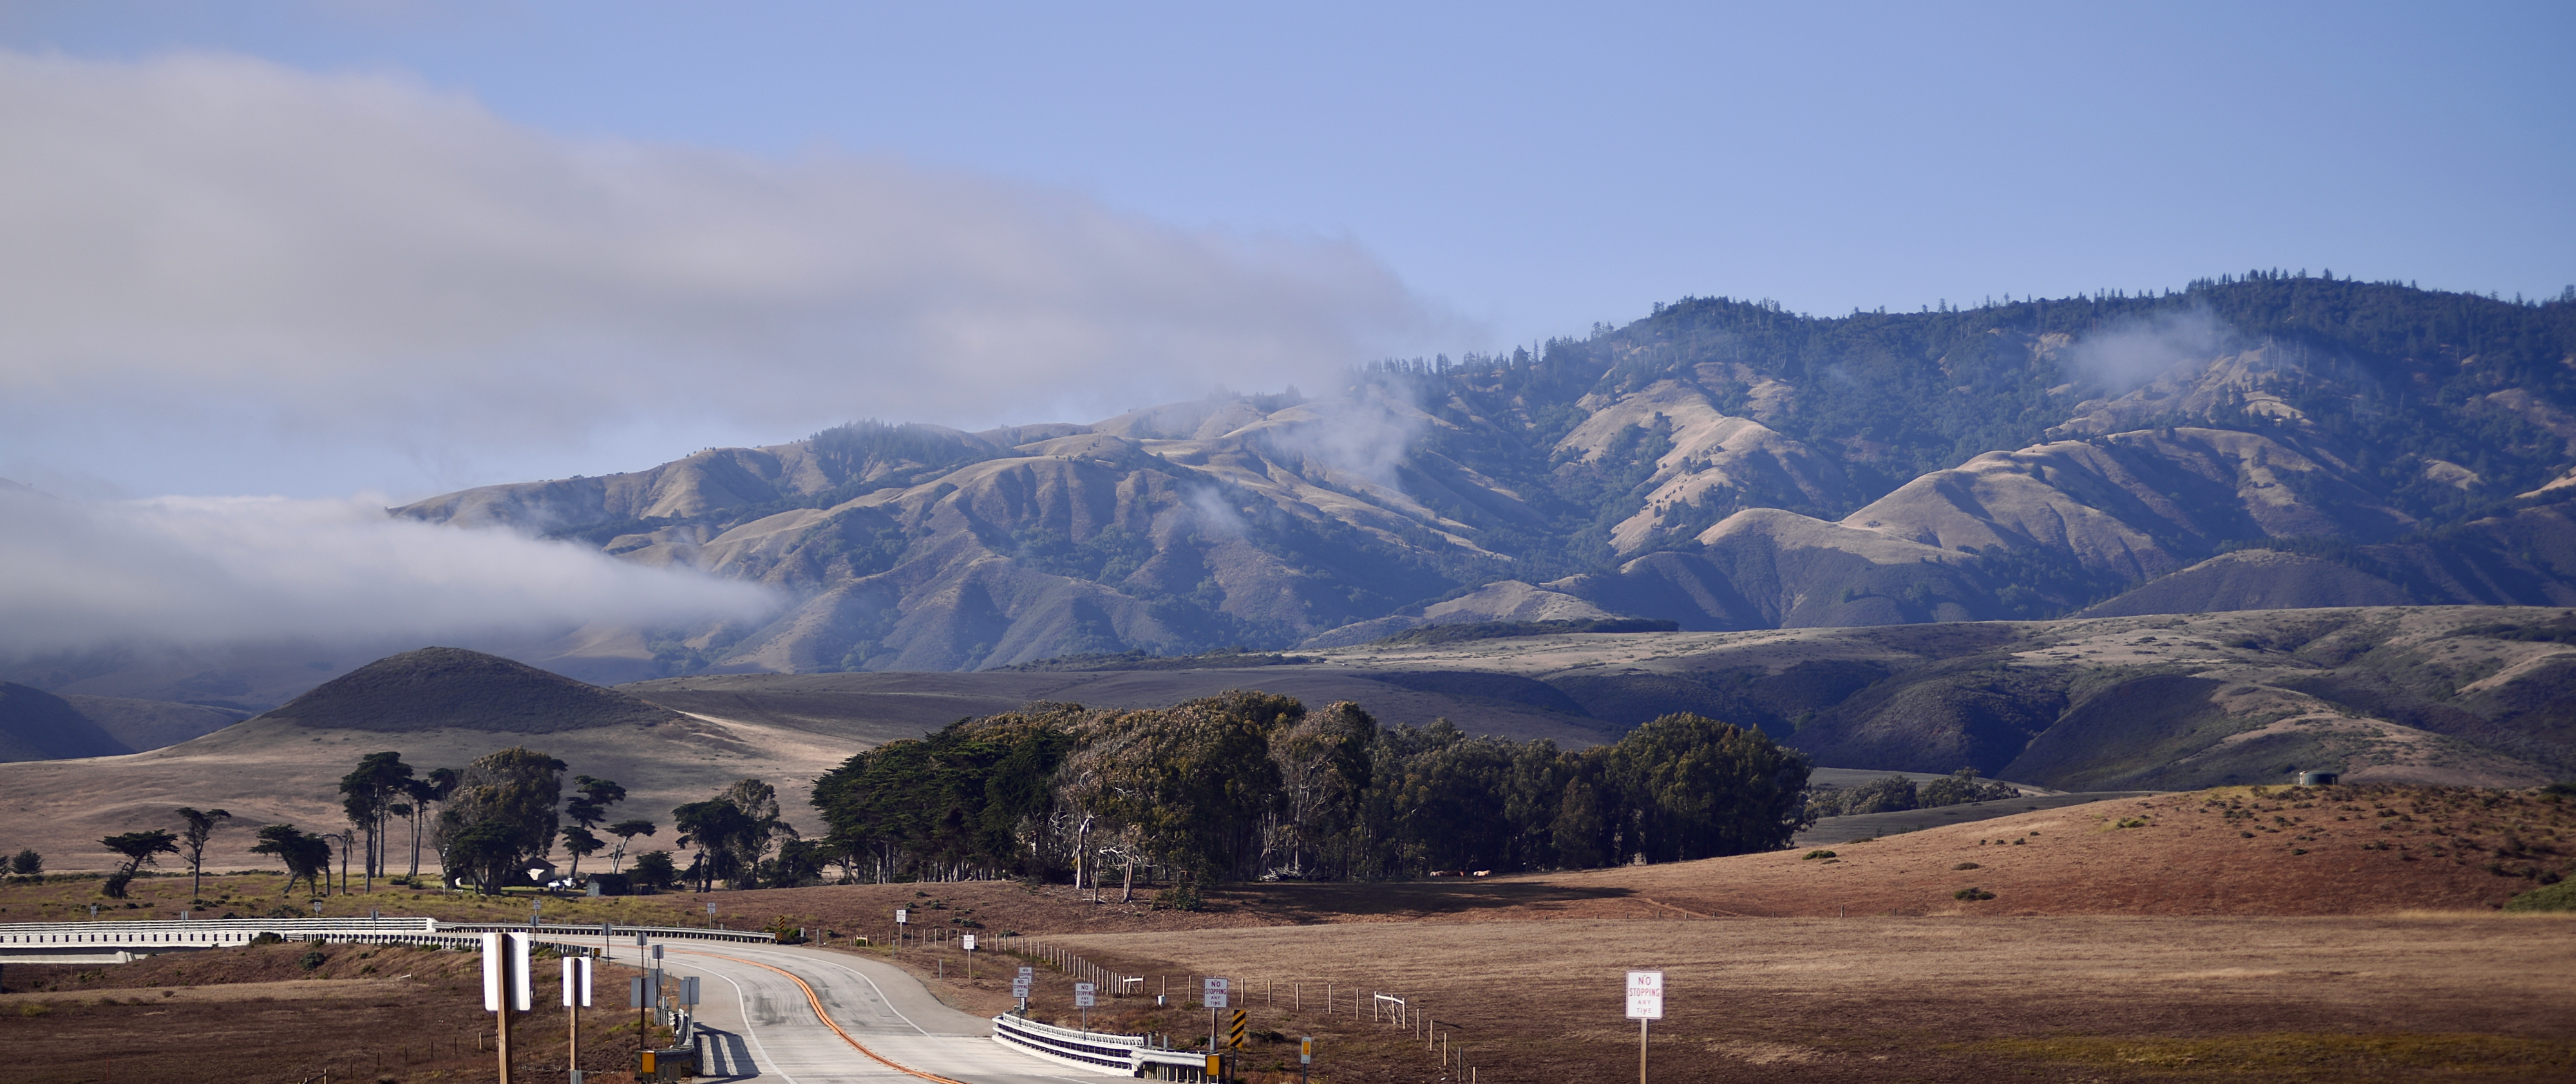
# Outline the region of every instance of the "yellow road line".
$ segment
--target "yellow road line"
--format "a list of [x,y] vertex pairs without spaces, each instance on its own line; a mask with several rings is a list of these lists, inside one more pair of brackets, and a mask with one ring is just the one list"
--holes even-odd
[[[856,1050],[886,1067],[937,1084],[966,1084],[960,1081],[908,1067],[882,1056],[861,1043],[830,1018],[814,989],[802,978],[782,968],[752,960],[699,950],[678,950],[685,954],[709,956],[770,970],[786,977],[800,988],[820,1021]],[[751,1026],[746,1019],[745,1026]]]

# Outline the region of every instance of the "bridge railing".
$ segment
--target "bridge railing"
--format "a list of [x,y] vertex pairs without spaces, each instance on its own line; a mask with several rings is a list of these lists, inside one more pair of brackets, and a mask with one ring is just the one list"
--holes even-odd
[[446,923],[427,917],[389,917],[377,918],[292,918],[112,921],[63,923],[0,923],[0,955],[174,951],[244,945],[267,933],[289,940],[377,943],[433,944],[450,947],[469,947],[485,932],[529,932],[546,941],[578,942],[587,937],[631,938],[640,932],[653,941],[700,940],[746,943],[775,943],[770,932],[698,928],[542,923],[538,924]]

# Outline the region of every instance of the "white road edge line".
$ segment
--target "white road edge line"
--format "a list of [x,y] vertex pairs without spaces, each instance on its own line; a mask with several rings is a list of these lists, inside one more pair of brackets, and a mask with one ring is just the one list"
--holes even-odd
[[709,970],[714,977],[721,978],[736,989],[738,1006],[742,1016],[746,1034],[757,1051],[754,1068],[760,1068],[760,1062],[767,1062],[769,1068],[790,1084],[795,1084],[795,1079],[779,1067],[775,1059],[768,1055],[757,1033],[757,1026],[750,1014],[740,985],[729,977]]

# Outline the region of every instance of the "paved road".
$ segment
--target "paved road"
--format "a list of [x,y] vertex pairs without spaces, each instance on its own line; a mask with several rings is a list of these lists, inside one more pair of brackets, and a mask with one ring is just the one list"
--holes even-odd
[[[853,1039],[879,1056],[909,1068],[973,1084],[1099,1084],[1111,1078],[1017,1053],[992,1041],[990,1021],[943,1006],[913,978],[890,964],[817,950],[751,945],[671,946],[664,964],[674,975],[702,975],[700,1019],[709,1032],[707,1073],[725,1079],[807,1084],[912,1082],[918,1079],[874,1060],[851,1045]],[[809,985],[848,1040],[818,1019],[804,988],[763,964],[789,971]]]

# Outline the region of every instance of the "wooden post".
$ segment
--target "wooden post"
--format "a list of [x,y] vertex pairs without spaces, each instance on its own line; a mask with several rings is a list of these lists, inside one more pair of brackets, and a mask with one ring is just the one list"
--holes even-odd
[[1647,1043],[1648,1021],[1641,1017],[1640,1022],[1640,1084],[1646,1084],[1647,1078]]
[[502,953],[504,976],[501,1007],[497,1015],[498,1021],[496,1045],[498,1056],[498,1084],[512,1084],[510,1047],[513,981],[508,975],[511,954],[505,948]]

